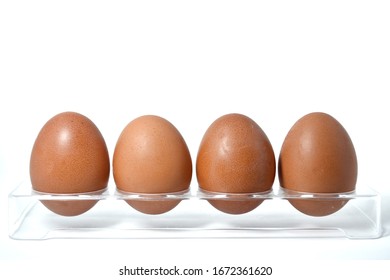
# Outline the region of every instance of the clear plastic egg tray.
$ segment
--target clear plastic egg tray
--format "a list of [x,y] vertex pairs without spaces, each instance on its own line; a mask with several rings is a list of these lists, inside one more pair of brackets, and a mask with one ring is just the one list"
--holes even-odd
[[[202,192],[195,188],[191,188],[188,192],[156,195],[123,194],[110,187],[105,192],[98,194],[56,195],[39,194],[32,191],[31,185],[27,183],[21,185],[9,194],[9,236],[14,239],[32,239],[36,240],[58,238],[240,238],[313,237],[341,237],[353,239],[369,239],[381,237],[382,232],[380,210],[380,195],[369,188],[357,188],[355,192],[340,194],[312,195],[285,191],[278,187],[274,187],[273,191],[266,193],[258,193],[243,195],[228,195]],[[309,216],[298,211],[289,203],[288,199],[305,200],[325,199],[338,200],[349,200],[344,207],[331,215],[320,217]],[[42,204],[40,200],[97,200],[97,204],[90,210],[80,215],[68,217],[53,213]],[[235,215],[224,213],[216,209],[206,200],[210,199],[230,201],[242,200],[264,200],[257,208],[250,212],[243,214]],[[141,213],[131,207],[125,202],[129,200],[159,201],[182,200],[173,210],[163,214],[155,215]]]

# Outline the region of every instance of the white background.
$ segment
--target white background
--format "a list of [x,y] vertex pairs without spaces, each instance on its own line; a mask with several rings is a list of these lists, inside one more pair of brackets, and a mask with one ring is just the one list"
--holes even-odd
[[[389,177],[390,139],[389,125],[390,115],[388,99],[390,90],[390,5],[386,1],[109,1],[0,1],[0,275],[9,273],[17,279],[30,275],[34,277],[84,276],[107,279],[123,279],[116,274],[122,266],[165,266],[200,267],[219,265],[273,265],[275,277],[316,274],[316,278],[330,276],[334,265],[342,275],[351,275],[349,269],[368,278],[373,272],[364,267],[377,267],[370,260],[390,260],[390,181]],[[17,241],[7,238],[7,195],[19,182],[28,178],[29,157],[34,140],[44,123],[56,114],[68,110],[79,112],[93,120],[105,137],[111,156],[118,136],[129,120],[144,114],[155,114],[166,118],[178,128],[186,140],[194,160],[203,134],[212,121],[224,114],[234,112],[245,114],[255,120],[268,135],[277,156],[286,133],[296,120],[311,111],[324,111],[338,119],[348,131],[355,145],[359,162],[358,185],[371,187],[382,193],[384,237],[376,240],[318,239],[258,239],[154,240],[73,240]],[[390,263],[379,263],[382,270]],[[192,187],[197,187],[194,173]],[[350,260],[340,265],[339,260]]]

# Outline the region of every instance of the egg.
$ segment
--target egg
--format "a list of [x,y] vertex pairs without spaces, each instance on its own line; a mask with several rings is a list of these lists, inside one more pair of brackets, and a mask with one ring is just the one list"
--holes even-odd
[[[189,189],[192,176],[192,162],[189,150],[183,137],[174,125],[162,117],[151,115],[146,115],[137,118],[130,122],[124,129],[120,135],[115,147],[113,159],[113,173],[116,186],[119,191],[127,193],[144,194],[164,194],[182,192]],[[148,214],[161,214],[171,210],[181,201],[177,199],[169,200],[165,199],[150,201],[145,201],[134,199],[130,199],[126,202],[139,211]]]
[[[90,119],[76,112],[65,112],[57,115],[52,118],[43,126],[38,135],[33,146],[30,161],[30,177],[33,190],[40,193],[60,195],[72,194],[89,194],[103,191],[107,187],[110,170],[109,156],[105,140],[97,127]],[[97,200],[43,200],[42,203],[52,211],[58,214],[66,216],[73,216],[81,214],[87,211],[95,205]]]
[[[354,191],[357,180],[358,167],[356,153],[352,141],[344,127],[334,118],[328,114],[320,112],[315,112],[306,115],[297,121],[290,130],[285,138],[279,155],[278,170],[280,186],[289,191],[308,194],[337,194]],[[341,199],[333,199],[317,196],[317,199],[289,199],[290,203],[300,211],[308,215],[315,216],[325,216],[334,213],[343,207],[347,202],[347,200]]]
[[[267,136],[257,123],[250,118],[242,114],[232,113],[220,117],[211,124],[205,133],[199,147],[196,163],[196,174],[200,189],[208,192],[220,194],[246,194],[271,191],[274,180],[276,169],[275,156],[272,146]],[[209,202],[216,208],[223,212],[231,214],[242,214],[251,211],[261,204],[263,200],[259,199],[244,199],[240,198],[234,199],[234,195],[229,199],[210,199]]]

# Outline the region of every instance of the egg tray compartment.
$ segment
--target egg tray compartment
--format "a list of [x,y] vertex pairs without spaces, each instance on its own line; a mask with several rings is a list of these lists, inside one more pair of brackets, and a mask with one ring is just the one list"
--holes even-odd
[[[309,200],[322,195],[313,195],[291,192],[287,192],[280,188],[274,188],[272,192],[243,195],[231,195],[208,193],[200,191],[189,190],[189,192],[158,195],[123,194],[109,188],[105,192],[98,194],[64,195],[46,195],[33,192],[30,184],[22,184],[9,194],[9,236],[14,239],[23,239],[38,240],[58,238],[266,238],[289,237],[342,237],[352,239],[369,239],[381,237],[382,231],[380,213],[380,195],[369,188],[358,188],[355,192],[336,195],[323,195],[322,199],[343,200],[347,199],[348,203],[340,210],[330,215],[322,217],[315,217],[306,215],[298,211],[289,203],[288,199]],[[61,216],[50,211],[39,200],[70,200],[98,200],[97,204],[90,210],[78,216],[69,217]],[[207,201],[208,199],[219,200],[250,200],[263,199],[264,201],[254,210],[245,214],[235,215],[224,213],[216,209]],[[126,203],[126,199],[150,201],[166,201],[177,199],[182,200],[174,209],[163,214],[155,215],[144,214],[132,208]]]

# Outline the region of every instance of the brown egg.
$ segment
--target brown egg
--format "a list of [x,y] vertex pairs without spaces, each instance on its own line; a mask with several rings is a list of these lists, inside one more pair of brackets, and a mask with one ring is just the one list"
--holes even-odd
[[[151,115],[146,115],[138,118],[129,123],[122,132],[117,142],[114,153],[113,162],[113,169],[114,179],[118,190],[124,192],[142,194],[159,194],[180,192],[188,189],[192,178],[192,163],[190,154],[184,139],[178,130],[169,122],[163,118]],[[135,200],[126,200],[131,206],[141,212],[149,214],[159,214],[164,213],[174,208],[181,201],[176,199],[168,200],[144,201],[133,199]]]
[[[80,114],[72,112],[65,112],[55,116],[46,123],[38,134],[33,147],[30,162],[30,176],[33,189],[38,192],[58,195],[67,194],[77,194],[101,192],[107,187],[110,167],[108,151],[103,137],[98,129],[93,122],[86,117]],[[66,201],[58,200],[45,200],[41,202],[49,209],[58,214],[66,216],[72,216],[81,214],[93,207],[98,200],[70,200]]]
[[[229,114],[221,117],[214,121],[205,133],[200,145],[197,157],[196,168],[197,177],[200,188],[205,191],[229,194],[244,194],[270,191],[274,182],[275,172],[275,158],[272,146],[266,135],[256,122],[248,117],[240,114]],[[213,206],[223,212],[233,214],[240,214],[248,212],[256,208],[263,200],[245,200],[233,198],[229,200],[208,200]]]
[[[287,190],[307,193],[311,194],[332,193],[341,193],[354,191],[357,179],[357,158],[353,144],[348,134],[342,125],[330,115],[323,113],[317,112],[306,115],[296,122],[287,135],[282,146],[279,158],[278,170],[279,174],[280,185]],[[291,204],[303,213],[314,216],[323,216],[331,214],[342,208],[347,202],[347,200],[323,198],[319,197],[311,200],[307,199],[290,199]]]

